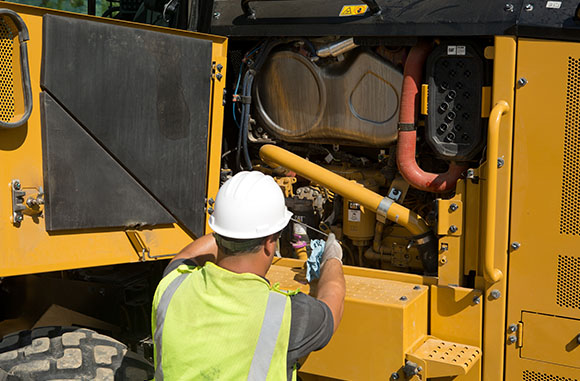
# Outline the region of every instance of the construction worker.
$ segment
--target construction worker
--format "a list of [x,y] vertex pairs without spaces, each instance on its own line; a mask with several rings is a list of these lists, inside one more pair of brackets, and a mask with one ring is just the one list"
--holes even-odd
[[298,359],[324,347],[336,330],[342,316],[345,292],[345,282],[342,270],[342,249],[332,234],[327,240],[321,262],[321,275],[318,283],[316,299],[303,293],[287,293],[280,291],[265,278],[275,254],[278,237],[292,215],[286,208],[283,193],[272,177],[256,172],[240,172],[223,184],[216,198],[214,213],[210,216],[209,223],[215,233],[203,236],[185,247],[169,264],[155,294],[152,315],[152,324],[155,346],[156,380],[274,380],[295,379]]

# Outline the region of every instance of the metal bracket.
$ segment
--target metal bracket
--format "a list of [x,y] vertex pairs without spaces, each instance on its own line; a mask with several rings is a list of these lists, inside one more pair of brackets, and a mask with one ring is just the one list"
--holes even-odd
[[149,259],[167,258],[175,256],[176,254],[157,255],[155,256],[150,255],[150,249],[147,245],[144,240],[141,236],[138,231],[132,230],[128,230],[125,232],[128,238],[135,250],[139,256],[141,261],[144,262]]
[[19,227],[24,218],[25,213],[30,216],[39,216],[43,214],[44,196],[43,187],[33,188],[27,188],[36,190],[36,195],[32,195],[25,199],[27,192],[23,188],[19,179],[13,179],[9,185],[11,190],[12,204],[12,210],[11,221],[15,227]]

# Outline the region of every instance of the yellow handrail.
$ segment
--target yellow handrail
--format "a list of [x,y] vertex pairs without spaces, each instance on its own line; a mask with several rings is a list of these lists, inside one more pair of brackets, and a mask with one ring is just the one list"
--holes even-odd
[[[277,146],[271,145],[264,145],[260,150],[260,156],[263,161],[274,167],[281,166],[334,191],[349,200],[357,202],[372,212],[376,212],[384,197],[362,186],[309,161]],[[389,204],[385,218],[406,228],[410,232],[415,235],[425,234],[431,231],[423,219],[417,214],[399,204],[393,203]]]
[[484,276],[487,281],[494,284],[503,278],[503,274],[501,270],[495,267],[494,261],[495,235],[496,208],[497,206],[497,175],[498,169],[497,160],[498,160],[500,124],[501,118],[510,108],[507,102],[500,101],[494,105],[489,117],[488,128],[487,155],[487,178],[486,189],[487,193],[486,218],[485,224],[486,228],[485,241],[484,264]]

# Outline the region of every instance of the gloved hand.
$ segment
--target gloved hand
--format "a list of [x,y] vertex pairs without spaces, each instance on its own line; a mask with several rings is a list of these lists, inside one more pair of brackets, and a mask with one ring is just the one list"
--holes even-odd
[[342,261],[343,253],[342,248],[336,239],[334,233],[330,233],[325,243],[325,246],[321,262],[321,268],[324,266],[325,262],[333,258],[339,260],[342,265]]

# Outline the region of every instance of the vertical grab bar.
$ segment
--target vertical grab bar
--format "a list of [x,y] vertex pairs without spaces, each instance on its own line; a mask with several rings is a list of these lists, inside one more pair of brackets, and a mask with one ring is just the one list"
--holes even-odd
[[485,226],[486,226],[484,260],[484,278],[491,283],[495,283],[503,278],[503,274],[501,270],[495,267],[494,260],[495,236],[494,226],[496,218],[497,194],[497,177],[498,167],[497,162],[499,147],[499,129],[501,118],[510,108],[507,102],[503,101],[499,101],[493,108],[490,114],[488,128],[487,155],[487,181],[486,185],[487,197],[487,202]]

